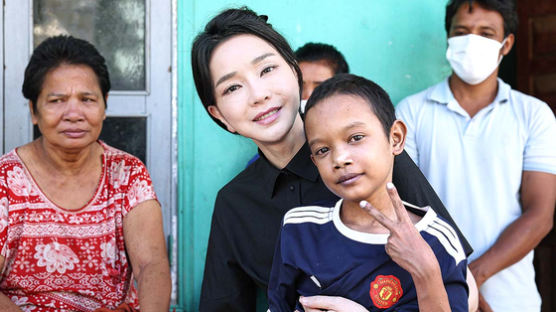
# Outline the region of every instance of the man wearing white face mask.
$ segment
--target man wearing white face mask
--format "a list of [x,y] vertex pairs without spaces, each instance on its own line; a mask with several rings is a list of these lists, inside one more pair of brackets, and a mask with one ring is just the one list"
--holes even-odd
[[405,99],[397,107],[397,116],[406,123],[408,130],[405,148],[429,180],[475,250],[469,259],[469,266],[480,288],[480,311],[540,311],[541,300],[535,285],[532,250],[552,228],[556,195],[556,119],[546,103],[512,89],[498,77],[498,67],[503,56],[508,54],[514,43],[514,33],[517,28],[517,17],[512,0],[450,0],[446,9],[446,28],[448,35],[448,47],[446,55],[454,73],[440,83]]

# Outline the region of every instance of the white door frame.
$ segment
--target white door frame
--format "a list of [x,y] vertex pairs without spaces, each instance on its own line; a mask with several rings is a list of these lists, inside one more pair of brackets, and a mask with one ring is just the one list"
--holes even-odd
[[[4,148],[4,144],[5,140],[4,135],[4,107],[5,109],[4,103],[6,102],[4,98],[4,72],[3,70],[0,76],[0,100],[2,105],[0,111],[0,138],[1,142],[0,147],[0,153],[3,154],[6,152]],[[4,52],[3,46],[4,38],[4,10],[2,10],[2,14],[0,14],[0,41],[2,44],[2,49],[0,49],[0,59],[4,60]]]
[[[177,120],[175,100],[173,92],[173,71],[175,43],[175,27],[173,19],[175,0],[146,0],[146,28],[145,37],[147,42],[145,51],[146,91],[112,91],[109,95],[107,117],[147,117],[146,164],[151,176],[163,213],[164,227],[167,240],[176,246],[175,239],[169,240],[169,236],[176,233],[177,221],[176,197],[177,171],[176,167],[177,151],[176,126]],[[25,68],[32,52],[33,42],[33,0],[4,0],[4,13],[0,15],[0,35],[3,45],[0,55],[4,61],[4,70],[0,80],[3,84],[2,94],[3,104],[0,113],[0,136],[3,140],[2,154],[31,141],[33,137],[32,127],[28,105],[21,92]],[[173,255],[172,272],[176,272],[177,257]],[[168,246],[171,250],[175,251],[174,246]],[[2,28],[10,31],[3,32]]]

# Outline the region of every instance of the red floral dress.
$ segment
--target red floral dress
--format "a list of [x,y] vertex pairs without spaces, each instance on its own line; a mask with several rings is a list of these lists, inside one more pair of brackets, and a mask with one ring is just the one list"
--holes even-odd
[[123,230],[123,220],[127,213],[141,202],[156,198],[150,177],[145,166],[135,157],[99,142],[104,147],[102,176],[94,196],[82,209],[69,211],[57,206],[44,195],[14,150],[0,157],[0,255],[5,259],[0,280],[0,291],[25,311],[92,311],[100,307],[113,308],[124,302],[138,308],[138,299],[131,268],[125,249]]

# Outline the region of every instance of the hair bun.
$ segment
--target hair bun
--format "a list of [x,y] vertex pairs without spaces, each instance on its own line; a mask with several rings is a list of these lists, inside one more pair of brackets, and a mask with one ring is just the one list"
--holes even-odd
[[263,21],[266,22],[268,21],[268,16],[266,15],[259,15],[258,18]]

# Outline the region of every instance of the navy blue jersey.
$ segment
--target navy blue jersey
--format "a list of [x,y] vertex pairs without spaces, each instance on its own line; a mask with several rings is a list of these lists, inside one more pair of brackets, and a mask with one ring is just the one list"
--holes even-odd
[[[355,231],[343,224],[339,215],[342,199],[333,207],[308,206],[293,209],[286,213],[274,257],[268,292],[270,312],[304,311],[298,300],[299,296],[326,295],[343,297],[357,302],[371,311],[418,311],[417,293],[411,275],[397,264],[386,254],[384,246],[389,234],[372,234]],[[415,226],[437,257],[452,311],[468,311],[468,291],[466,281],[467,260],[460,242],[454,229],[437,215],[431,208],[427,207],[427,211],[422,218]]]

